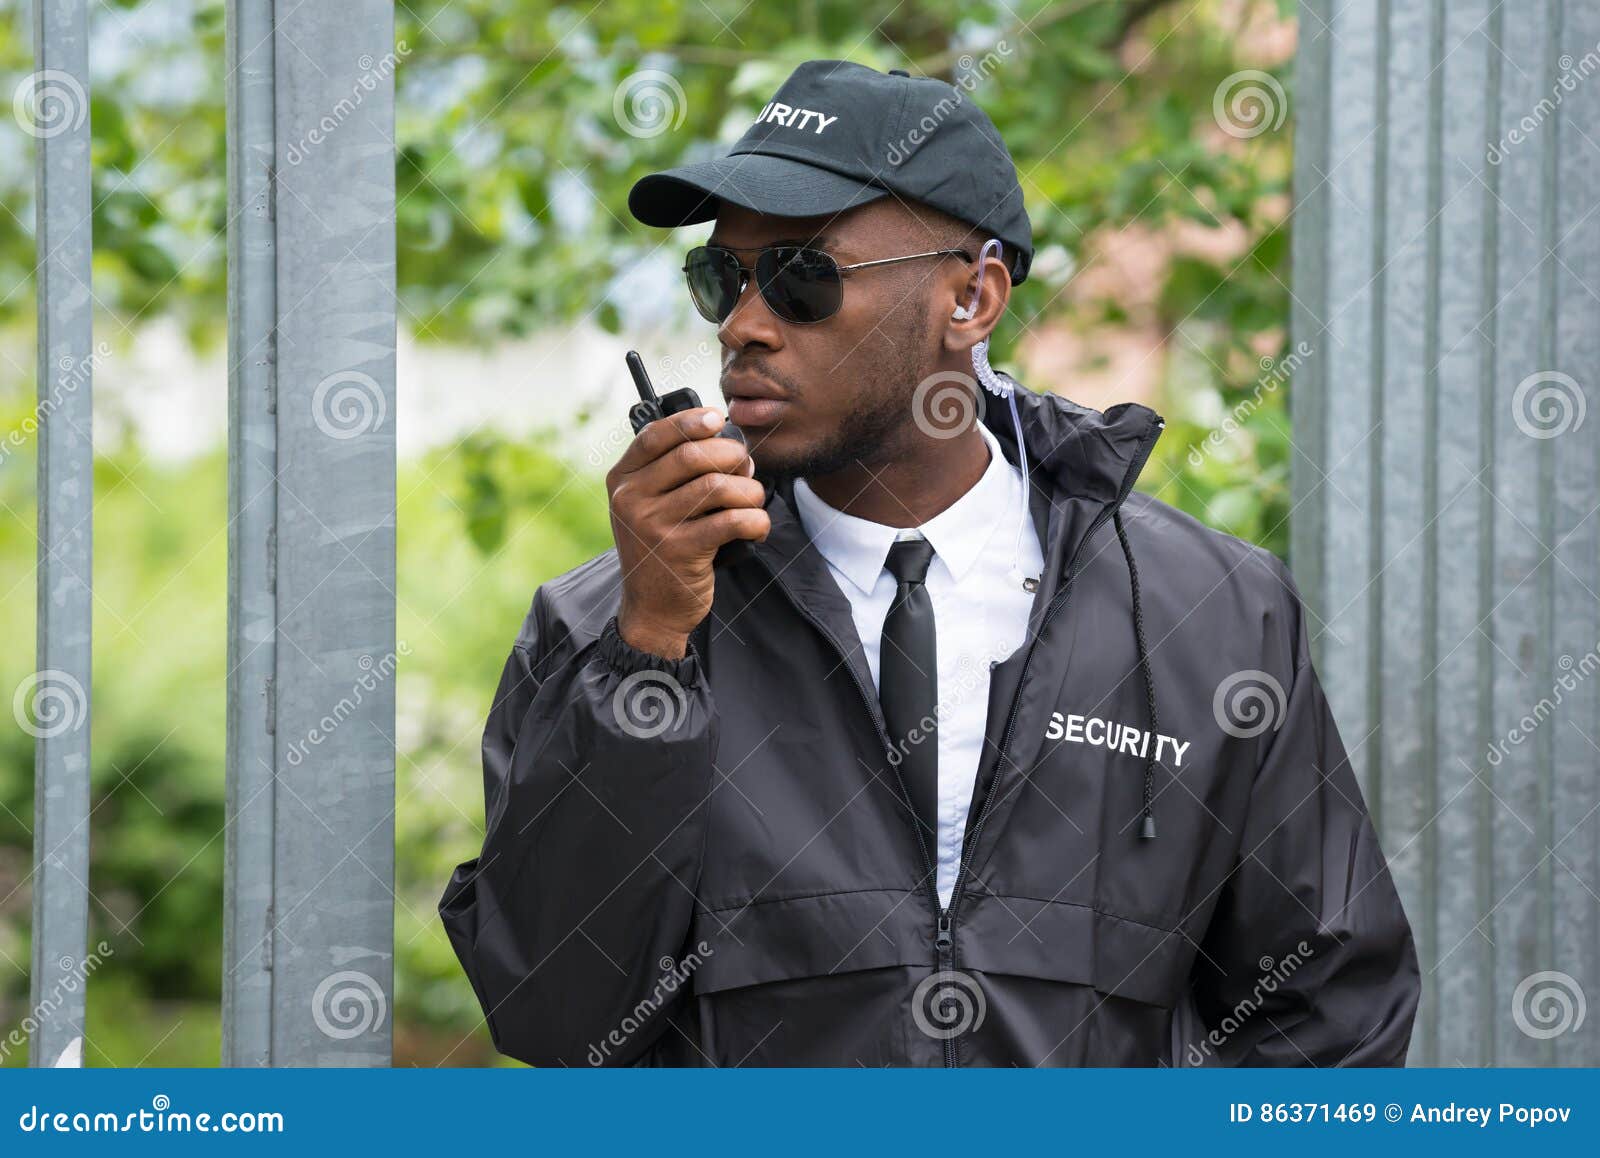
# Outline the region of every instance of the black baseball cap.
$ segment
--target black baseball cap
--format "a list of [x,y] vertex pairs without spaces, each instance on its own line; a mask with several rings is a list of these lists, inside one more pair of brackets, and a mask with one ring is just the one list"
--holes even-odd
[[992,121],[969,96],[944,81],[893,70],[886,74],[846,60],[812,60],[798,66],[726,156],[645,176],[629,192],[629,210],[648,226],[669,228],[712,220],[722,200],[759,213],[789,218],[835,214],[890,195],[934,207],[1007,244],[1013,255],[1012,282],[1024,281],[1033,255],[1032,234],[1013,160]]

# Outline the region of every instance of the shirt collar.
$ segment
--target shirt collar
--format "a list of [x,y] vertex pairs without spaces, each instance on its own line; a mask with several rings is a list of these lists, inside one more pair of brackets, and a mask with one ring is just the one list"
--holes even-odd
[[1007,517],[1016,518],[1020,491],[1018,473],[1003,454],[995,436],[981,423],[977,425],[989,451],[989,462],[981,478],[950,507],[917,528],[902,529],[865,520],[838,510],[819,498],[804,479],[795,479],[793,490],[797,514],[812,543],[827,560],[864,594],[870,594],[882,572],[889,548],[897,538],[918,534],[928,539],[938,557],[956,580],[961,581],[977,562],[997,532],[1009,525]]

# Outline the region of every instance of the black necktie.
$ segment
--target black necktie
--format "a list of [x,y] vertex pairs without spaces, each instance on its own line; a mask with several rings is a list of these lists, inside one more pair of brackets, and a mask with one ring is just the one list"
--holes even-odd
[[937,795],[938,773],[936,719],[938,697],[936,637],[933,607],[924,582],[934,551],[926,539],[896,541],[887,553],[886,568],[898,581],[895,597],[884,623],[880,652],[880,699],[891,742],[902,755],[900,769],[914,813],[932,843],[937,838]]

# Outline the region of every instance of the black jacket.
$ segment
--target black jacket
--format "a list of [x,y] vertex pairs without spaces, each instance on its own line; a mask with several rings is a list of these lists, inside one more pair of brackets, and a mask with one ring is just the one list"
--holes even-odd
[[[1131,489],[1162,428],[1156,413],[1132,403],[1101,413],[1018,390],[1045,564],[1025,646],[991,670],[988,728],[954,899],[940,911],[930,852],[905,805],[893,748],[844,596],[802,530],[785,487],[772,489],[770,538],[720,559],[714,605],[682,662],[634,651],[615,632],[620,566],[613,551],[541,586],[507,663],[483,739],[487,831],[480,855],[455,870],[439,910],[501,1052],[540,1065],[1396,1065],[1404,1063],[1420,986],[1409,927],[1308,653],[1308,627],[1290,574],[1270,553],[1219,533]],[[995,406],[989,424],[1015,461],[1010,415]]]

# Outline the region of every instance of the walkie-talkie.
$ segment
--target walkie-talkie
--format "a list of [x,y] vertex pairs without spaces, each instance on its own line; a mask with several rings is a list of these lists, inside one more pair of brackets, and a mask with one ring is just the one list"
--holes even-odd
[[[693,388],[685,387],[674,390],[663,396],[657,396],[638,351],[629,350],[625,359],[641,400],[630,406],[628,414],[630,423],[635,435],[651,422],[672,414],[698,407],[702,404]],[[747,444],[743,431],[730,422],[726,422],[716,437],[728,438]]]
[[[674,390],[663,396],[657,396],[640,355],[631,349],[624,357],[640,397],[629,409],[629,420],[635,435],[648,424],[668,415],[699,407],[701,403],[695,391],[687,387]],[[714,564],[720,566],[737,563],[749,557],[750,544],[741,540],[735,540],[721,545]],[[748,447],[748,442],[740,428],[731,422],[725,422],[716,437],[732,439]]]

